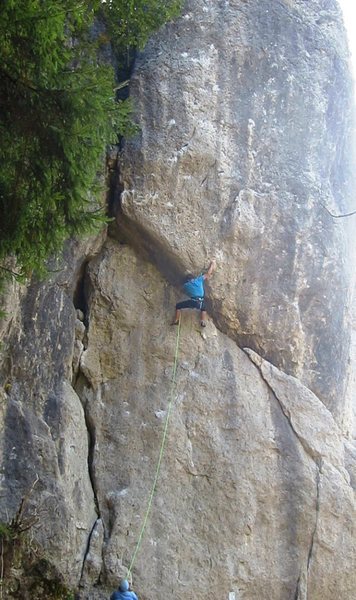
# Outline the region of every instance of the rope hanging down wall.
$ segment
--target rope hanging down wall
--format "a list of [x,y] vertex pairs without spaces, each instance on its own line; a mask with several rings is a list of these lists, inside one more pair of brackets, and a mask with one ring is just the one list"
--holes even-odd
[[175,349],[174,363],[173,367],[169,400],[164,426],[157,465],[153,482],[149,496],[146,510],[139,536],[127,573],[127,579],[130,578],[135,561],[143,540],[144,535],[150,513],[151,512],[152,504],[159,476],[167,437],[169,421],[173,404],[176,379],[180,336],[181,322],[181,317],[178,322]]

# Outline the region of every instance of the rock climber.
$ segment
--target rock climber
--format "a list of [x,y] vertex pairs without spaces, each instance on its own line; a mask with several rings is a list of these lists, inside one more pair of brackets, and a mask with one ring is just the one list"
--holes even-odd
[[127,580],[123,579],[120,583],[118,590],[113,592],[110,598],[110,600],[138,600],[137,596],[134,592],[130,590],[130,586]]
[[207,313],[204,299],[205,294],[204,285],[205,280],[210,278],[216,268],[216,261],[212,260],[206,273],[204,273],[195,278],[188,278],[183,287],[185,292],[190,298],[189,300],[181,301],[176,304],[175,318],[171,325],[178,325],[182,309],[196,309],[201,311],[201,319],[200,323],[202,327],[206,326]]

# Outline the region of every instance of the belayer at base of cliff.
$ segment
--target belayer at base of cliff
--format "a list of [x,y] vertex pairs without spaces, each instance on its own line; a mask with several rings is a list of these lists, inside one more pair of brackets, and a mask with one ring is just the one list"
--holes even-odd
[[120,584],[118,590],[113,592],[111,596],[110,595],[110,600],[138,600],[137,596],[134,592],[130,590],[129,582],[125,579],[120,582]]
[[206,273],[203,273],[197,277],[193,278],[189,276],[183,286],[184,291],[190,298],[189,300],[181,301],[176,304],[175,318],[171,325],[178,325],[180,318],[182,309],[196,309],[201,311],[201,319],[200,323],[202,327],[206,327],[206,322],[207,316],[205,302],[205,295],[204,282],[210,278],[216,268],[216,261],[212,260]]

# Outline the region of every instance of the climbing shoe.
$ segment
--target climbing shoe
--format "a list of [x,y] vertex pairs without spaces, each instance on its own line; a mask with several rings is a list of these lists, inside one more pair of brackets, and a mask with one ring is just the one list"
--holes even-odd
[[204,322],[203,319],[200,324],[202,328],[203,327],[206,327],[207,324],[205,320]]

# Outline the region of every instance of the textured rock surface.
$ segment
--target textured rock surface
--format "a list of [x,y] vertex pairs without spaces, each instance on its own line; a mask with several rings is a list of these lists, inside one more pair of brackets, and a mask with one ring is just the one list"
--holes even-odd
[[342,415],[348,336],[345,300],[333,292],[350,286],[345,250],[347,239],[345,221],[333,219],[324,206],[336,214],[344,212],[351,187],[348,178],[350,115],[350,80],[340,12],[336,1],[316,2],[190,0],[180,21],[154,40],[138,62],[131,88],[136,104],[142,138],[128,144],[122,168],[123,195],[122,210],[134,227],[151,235],[151,245],[162,252],[180,270],[199,270],[213,253],[221,263],[211,295],[214,314],[221,328],[243,344],[250,346],[284,370],[296,376],[313,389],[336,414]]
[[343,429],[349,437],[356,439],[356,404],[355,400],[356,396],[356,284],[355,286],[353,296],[350,301],[352,305],[351,318],[350,324],[351,340],[349,366],[349,376],[346,394],[346,402]]
[[67,267],[44,283],[8,297],[14,309],[2,328],[4,337],[0,397],[1,453],[0,520],[10,518],[38,475],[27,511],[45,514],[32,533],[68,585],[78,586],[81,599],[103,600],[128,568],[138,539],[156,467],[169,401],[177,328],[168,327],[179,292],[175,286],[185,270],[198,270],[215,254],[219,267],[209,287],[211,321],[202,335],[196,313],[183,314],[174,406],[156,496],[132,573],[141,600],[218,597],[242,600],[353,600],[356,587],[356,544],[355,525],[356,455],[352,375],[346,397],[351,277],[348,222],[329,215],[348,210],[348,139],[350,91],[346,52],[336,1],[189,0],[181,18],[154,38],[138,61],[132,88],[142,135],[125,146],[121,169],[122,201],[109,238],[67,249]]
[[[198,327],[197,314],[185,314],[182,326],[176,398],[156,498],[134,569],[134,580],[144,599],[187,596],[205,599],[207,592],[227,598],[230,591],[247,600],[267,598],[332,599],[336,597],[351,600],[356,581],[353,572],[356,556],[354,529],[355,508],[354,493],[344,457],[344,439],[331,414],[314,394],[294,378],[283,373],[251,351],[244,352],[210,322],[203,340]],[[100,515],[105,525],[106,539],[97,556],[103,556],[103,571],[114,586],[119,574],[124,574],[135,548],[154,475],[169,397],[176,329],[166,327],[175,299],[173,290],[150,264],[146,263],[130,248],[109,240],[102,252],[89,266],[89,323],[87,347],[81,358],[81,368],[85,376],[79,386],[95,441],[92,466]]]
[[45,548],[52,563],[68,585],[77,586],[80,577],[89,534],[97,518],[92,487],[88,470],[88,434],[81,402],[71,385],[75,314],[73,297],[82,265],[102,243],[102,235],[97,241],[71,245],[66,252],[65,265],[43,285],[35,284],[21,291],[22,303],[17,290],[8,290],[8,315],[10,322],[10,335],[4,339],[2,347],[1,376],[1,448],[0,519],[5,523],[16,513],[22,500],[30,491],[34,483],[38,479],[28,500],[24,519],[37,522],[31,533],[41,548]]

